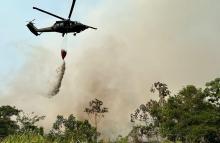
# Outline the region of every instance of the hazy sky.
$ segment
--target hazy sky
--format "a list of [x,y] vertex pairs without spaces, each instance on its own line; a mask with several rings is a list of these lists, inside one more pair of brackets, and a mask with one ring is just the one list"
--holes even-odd
[[52,24],[55,19],[42,13],[32,10],[31,6],[38,6],[43,9],[53,12],[62,16],[68,15],[70,5],[71,1],[66,2],[59,0],[39,0],[16,2],[9,0],[2,5],[0,11],[0,16],[4,18],[0,24],[1,37],[0,68],[0,105],[7,104],[14,105],[26,111],[33,111],[39,114],[47,115],[44,125],[49,128],[54,120],[57,114],[62,114],[67,115],[72,113],[80,118],[85,118],[85,114],[82,114],[83,109],[91,99],[96,98],[102,99],[105,105],[111,109],[101,124],[100,129],[105,134],[116,135],[119,133],[127,133],[131,125],[129,121],[129,114],[140,104],[149,99],[154,97],[150,95],[148,90],[153,82],[158,81],[166,82],[171,90],[177,91],[182,87],[188,84],[193,84],[201,86],[206,82],[220,76],[220,37],[220,0],[184,0],[77,0],[76,7],[73,14],[81,22],[98,28],[98,31],[90,30],[84,31],[75,37],[68,35],[68,54],[66,60],[66,70],[60,94],[53,98],[47,98],[47,93],[56,74],[56,70],[61,64],[60,50],[65,43],[65,38],[63,39],[60,34],[43,34],[39,37],[35,37],[25,26],[26,20],[30,20],[36,17],[35,25],[39,27]]

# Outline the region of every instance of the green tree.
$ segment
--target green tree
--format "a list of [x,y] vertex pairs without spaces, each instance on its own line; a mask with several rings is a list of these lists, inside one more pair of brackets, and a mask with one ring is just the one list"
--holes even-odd
[[210,82],[206,83],[206,87],[204,91],[206,95],[206,97],[210,97],[209,98],[208,100],[212,103],[218,106],[219,108],[220,104],[220,78],[216,78],[216,79]]
[[57,116],[57,120],[56,121],[53,125],[53,129],[50,132],[49,137],[53,140],[55,140],[59,142],[68,142],[66,143],[73,142],[87,142],[92,143],[97,141],[95,139],[98,134],[96,131],[96,128],[92,127],[88,120],[82,121],[78,121],[72,114],[67,118],[62,117],[64,116]]
[[12,119],[13,117],[18,115],[18,114],[22,111],[15,108],[16,107],[6,106],[1,106],[0,109],[0,138],[3,138],[9,135],[10,134],[14,134],[19,128],[19,127],[16,122]]
[[212,95],[205,89],[204,92],[202,89],[198,89],[194,86],[187,86],[180,91],[177,95],[169,97],[167,101],[164,105],[161,113],[163,117],[161,123],[160,130],[161,128],[161,133],[167,137],[171,140],[175,141],[176,140],[180,140],[186,142],[202,142],[202,141],[206,142],[215,143],[220,142],[220,137],[219,139],[220,131],[220,116],[219,107],[215,105],[208,102],[208,98]]
[[32,132],[33,133],[42,135],[44,134],[44,130],[43,127],[39,127],[35,124],[38,123],[41,119],[42,121],[45,117],[46,116],[42,116],[34,115],[34,112],[30,113],[32,114],[27,114],[23,112],[22,112],[18,115],[17,116],[17,121],[19,125],[19,132],[22,133]]
[[157,142],[159,141],[159,128],[161,119],[162,119],[161,108],[166,102],[165,98],[170,95],[170,92],[166,84],[159,82],[157,82],[152,85],[151,92],[154,93],[157,91],[158,91],[159,99],[159,101],[151,100],[145,104],[141,104],[135,111],[135,112],[131,114],[131,122],[137,122],[141,125],[135,125],[130,133],[130,135],[136,143],[137,141],[142,142],[143,138],[144,137],[149,139],[147,140],[149,140],[155,137]]
[[[192,85],[186,86],[175,95],[171,95],[166,85],[158,83],[154,84],[154,88],[152,91],[158,90],[159,96],[159,101],[151,100],[139,108],[140,111],[136,114],[134,114],[134,119],[138,119],[140,114],[144,112],[151,117],[146,120],[153,123],[154,127],[159,127],[159,133],[163,136],[174,142],[178,140],[189,143],[195,143],[199,142],[214,143],[220,142],[220,105],[219,101],[220,97],[220,79],[219,78],[207,83],[205,89],[197,88]],[[148,120],[152,118],[154,120]],[[148,124],[145,125],[147,128]]]

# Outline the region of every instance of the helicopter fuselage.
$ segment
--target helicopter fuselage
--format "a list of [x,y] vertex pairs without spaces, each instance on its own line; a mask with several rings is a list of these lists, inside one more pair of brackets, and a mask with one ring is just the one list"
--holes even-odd
[[62,33],[80,33],[80,32],[85,30],[86,29],[90,27],[88,26],[87,26],[78,22],[74,21],[56,21],[56,23],[51,27],[50,28],[52,31]]
[[96,28],[82,24],[76,21],[71,21],[67,20],[65,21],[56,21],[54,25],[53,26],[44,28],[38,29],[34,26],[32,22],[31,22],[27,25],[30,30],[34,32],[32,33],[38,33],[34,35],[39,35],[39,33],[48,32],[55,32],[62,33],[64,37],[64,34],[70,33],[74,33],[75,36],[76,34],[81,32],[89,28],[96,29]]

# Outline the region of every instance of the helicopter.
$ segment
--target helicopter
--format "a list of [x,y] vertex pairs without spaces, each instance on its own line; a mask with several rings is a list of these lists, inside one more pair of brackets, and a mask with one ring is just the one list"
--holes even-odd
[[51,13],[36,7],[34,7],[32,8],[41,12],[45,13],[49,15],[57,18],[61,20],[60,21],[56,21],[55,24],[50,27],[43,28],[39,29],[35,27],[33,22],[34,20],[31,21],[26,25],[29,29],[34,35],[38,36],[43,33],[46,32],[54,32],[61,33],[64,38],[64,35],[69,33],[73,33],[74,36],[76,36],[76,34],[81,32],[89,28],[96,30],[98,28],[96,28],[82,24],[82,23],[75,21],[71,21],[71,18],[72,14],[75,4],[76,0],[73,0],[71,8],[69,14],[68,18],[66,19]]

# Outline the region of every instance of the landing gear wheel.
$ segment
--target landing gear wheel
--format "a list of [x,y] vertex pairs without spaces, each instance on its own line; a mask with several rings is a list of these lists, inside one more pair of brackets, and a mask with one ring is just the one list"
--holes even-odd
[[76,36],[76,33],[72,34],[75,36]]

